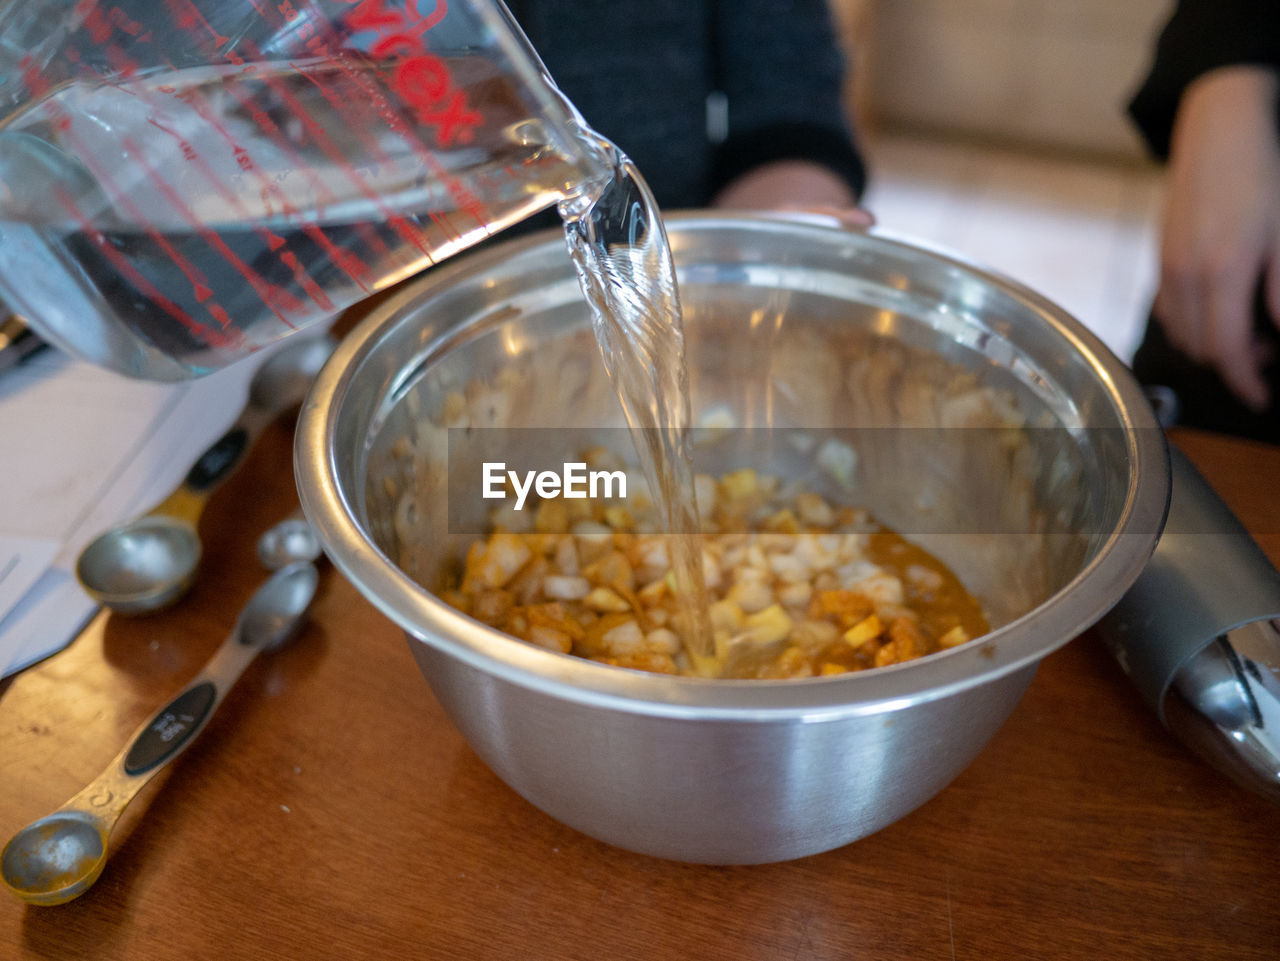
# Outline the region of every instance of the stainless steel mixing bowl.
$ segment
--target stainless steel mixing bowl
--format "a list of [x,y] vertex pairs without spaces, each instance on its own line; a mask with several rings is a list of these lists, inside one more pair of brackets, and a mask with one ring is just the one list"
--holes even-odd
[[1081,632],[1117,601],[1148,560],[1164,519],[1169,481],[1166,450],[1155,421],[1126,369],[1081,325],[1035,293],[947,255],[884,236],[766,217],[686,215],[668,221],[686,313],[695,418],[741,428],[736,454],[785,474],[807,447],[796,438],[837,436],[857,453],[850,498],[942,557],[984,603],[994,629],[968,645],[906,664],[838,677],[788,681],[735,681],[674,678],[609,667],[512,640],[446,605],[429,591],[481,523],[480,502],[461,495],[481,478],[462,454],[449,461],[449,427],[551,429],[510,433],[528,454],[574,455],[583,435],[565,430],[622,424],[561,237],[539,234],[434,270],[368,317],[341,345],[316,382],[297,429],[296,466],[302,501],[332,560],[370,601],[407,632],[414,656],[439,700],[481,758],[518,793],[560,821],[614,845],[666,858],[722,864],[779,861],[827,850],[868,835],[923,804],[968,765],[1014,708],[1043,657]]

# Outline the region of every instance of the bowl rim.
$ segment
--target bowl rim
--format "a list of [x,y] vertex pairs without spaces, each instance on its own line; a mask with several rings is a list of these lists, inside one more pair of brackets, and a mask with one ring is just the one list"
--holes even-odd
[[[934,245],[878,229],[854,230],[779,214],[696,212],[664,214],[669,233],[729,230],[795,231],[829,243],[859,237],[859,243],[884,244],[940,260],[1002,290],[1039,315],[1086,358],[1124,421],[1130,481],[1118,522],[1093,557],[1067,584],[1030,611],[968,644],[902,664],[836,676],[778,681],[714,679],[661,675],[605,665],[525,644],[456,610],[401,571],[361,529],[358,511],[342,488],[333,438],[342,405],[360,368],[409,305],[459,281],[553,243],[564,243],[561,231],[553,227],[432,269],[375,308],[343,339],[319,373],[299,414],[294,447],[295,475],[302,505],[333,563],[371,603],[412,638],[503,681],[581,703],[665,717],[760,721],[797,717],[809,722],[885,712],[952,695],[1036,664],[1048,654],[1077,637],[1111,608],[1139,575],[1153,551],[1167,512],[1170,478],[1167,447],[1148,404],[1129,371],[1098,338],[1062,308],[1018,282]],[[436,341],[456,337],[458,330],[449,327]],[[430,356],[436,346],[425,342],[420,357]]]

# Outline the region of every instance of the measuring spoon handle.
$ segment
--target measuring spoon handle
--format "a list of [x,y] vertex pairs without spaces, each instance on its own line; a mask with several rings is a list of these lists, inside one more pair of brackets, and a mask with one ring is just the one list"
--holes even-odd
[[150,513],[179,517],[195,525],[209,496],[243,461],[254,440],[270,422],[285,411],[302,403],[316,375],[336,346],[336,340],[327,332],[319,336],[310,336],[285,345],[261,364],[250,381],[246,402],[234,424],[203,453],[189,470],[181,485]]
[[239,467],[256,437],[277,413],[260,407],[249,406],[243,410],[233,425],[204,451],[189,470],[179,486],[149,513],[178,517],[195,524],[212,492]]
[[67,803],[63,808],[87,811],[95,815],[108,830],[143,786],[195,740],[227,693],[259,651],[259,647],[242,643],[238,624],[198,676],[140,726],[123,749],[108,765],[104,772]]

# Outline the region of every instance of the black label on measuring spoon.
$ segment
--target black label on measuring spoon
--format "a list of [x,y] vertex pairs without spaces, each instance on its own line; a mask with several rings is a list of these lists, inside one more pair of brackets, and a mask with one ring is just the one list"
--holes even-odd
[[209,713],[216,696],[216,688],[213,682],[205,681],[180,694],[157,714],[133,744],[124,760],[125,773],[132,776],[140,775],[162,765],[178,753],[199,729],[202,722]]
[[222,480],[239,462],[248,445],[249,437],[248,431],[242,427],[237,427],[230,430],[205,451],[189,472],[185,480],[186,486],[198,492],[207,491]]

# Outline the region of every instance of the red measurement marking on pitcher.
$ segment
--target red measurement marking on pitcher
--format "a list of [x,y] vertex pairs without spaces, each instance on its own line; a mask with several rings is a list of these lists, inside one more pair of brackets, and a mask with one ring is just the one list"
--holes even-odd
[[[380,195],[360,176],[328,134],[309,114],[285,86],[277,82],[269,72],[257,71],[253,75],[275,93],[312,136],[313,140],[368,200],[374,204],[388,221],[396,215],[383,202]],[[379,236],[362,223],[355,226],[369,247],[380,254],[389,255],[390,251]],[[245,59],[233,50],[217,50],[219,55],[235,66],[245,65]],[[241,37],[238,41],[250,55],[262,61],[261,52],[247,38]],[[216,38],[220,37],[197,10],[196,15],[202,25]],[[266,119],[265,112],[254,110],[254,120]],[[344,251],[344,258],[355,258],[350,252]],[[184,0],[187,6],[192,6],[190,0]],[[226,43],[226,38],[221,38],[222,44]],[[271,127],[278,130],[272,121]],[[417,243],[421,243],[420,238],[415,238]],[[167,0],[172,7],[173,0]],[[362,289],[368,289],[361,283]]]
[[[347,50],[331,46],[330,39],[341,40],[341,36],[331,29],[329,38],[314,32],[300,37],[309,52],[323,59],[326,64],[334,66],[378,107],[378,112],[391,131],[397,134],[419,159],[432,156],[425,146],[407,129],[375,85],[368,85],[368,75],[377,73],[371,64],[362,69],[358,66],[353,69]],[[401,238],[414,246],[433,264],[436,259],[425,245],[421,233],[412,228],[401,214],[388,213],[388,224]],[[322,96],[341,114],[345,111],[345,103],[336,91],[316,77],[306,65],[291,62],[290,66],[319,90]],[[365,133],[361,115],[351,126],[372,156],[390,166],[392,162],[375,137],[371,138]],[[447,11],[447,4],[441,0],[428,19],[427,28],[440,21]],[[313,15],[309,24],[323,17],[308,0],[302,2]],[[397,18],[391,17],[389,22],[399,22]]]
[[[253,160],[249,153],[218,119],[205,100],[194,91],[179,92],[170,88],[173,94],[189,106],[231,147],[239,168],[256,179],[265,197],[269,195],[280,204],[281,213],[292,220],[362,291],[369,292],[362,278],[370,271],[360,260],[337,246],[315,222],[305,217],[289,203],[278,187]],[[319,195],[330,201],[337,199],[293,149],[281,132],[272,123],[268,133],[274,133],[274,144],[296,161],[294,169],[302,173]],[[283,263],[292,270],[314,300],[318,294],[328,303],[328,298],[307,274],[295,255],[288,250],[279,255]],[[230,89],[230,94],[247,110],[258,110]],[[268,245],[274,250],[284,243],[283,239],[274,236]],[[332,309],[330,304],[322,304],[323,309]],[[264,120],[270,122],[263,113]]]
[[[186,13],[175,16],[175,25],[185,32],[192,32],[193,26],[198,22],[213,39],[218,46],[223,46],[229,44],[229,38],[218,33],[204,16],[192,0],[185,0]],[[167,4],[172,8],[172,3]]]
[[474,135],[474,128],[482,123],[483,117],[468,106],[465,93],[456,86],[447,64],[425,47],[421,36],[439,22],[447,12],[447,0],[437,0],[431,14],[423,18],[416,3],[407,2],[399,12],[387,10],[383,0],[360,0],[347,21],[354,28],[371,30],[378,35],[378,42],[371,50],[371,56],[391,58],[401,53],[390,84],[413,111],[421,125],[435,129],[438,142],[445,146],[470,142]]
[[[119,18],[93,18],[90,36],[99,42],[113,68],[123,77],[132,77],[138,73],[138,64],[129,58],[119,46],[108,42],[112,25],[107,21]],[[367,288],[357,275],[367,273],[367,268],[351,255],[337,247],[314,225],[302,228],[355,283],[367,292]],[[330,311],[334,308],[333,302],[307,273],[298,259],[292,252],[286,251],[278,256],[321,310]],[[83,64],[80,70],[104,85],[108,84],[118,91],[133,96],[139,96],[138,90],[115,82]],[[225,134],[225,129],[213,119],[212,115],[201,111],[192,101],[194,97],[186,99],[179,97],[207,122]],[[49,86],[40,74],[33,73],[27,86],[38,96],[40,90]],[[224,196],[231,193],[205,164],[206,176]],[[268,231],[267,242],[269,249],[276,251],[286,242]],[[288,327],[294,325],[277,312],[271,302],[264,298],[264,302]],[[79,63],[78,52],[73,49],[69,53],[68,59]],[[59,129],[67,130],[70,123],[69,118],[64,118]],[[245,153],[228,135],[227,139],[240,154]],[[183,156],[191,157],[196,152],[188,145]],[[261,180],[270,190],[276,187],[259,174]],[[154,108],[155,101],[139,97]],[[167,63],[163,65],[176,73],[178,69]],[[295,299],[293,309],[301,310],[301,305]],[[285,298],[292,295],[276,287]],[[215,304],[225,319],[227,313]],[[312,177],[314,186],[323,186]],[[166,92],[177,93],[171,86]],[[353,272],[352,262],[358,265]],[[299,159],[299,167],[306,169]],[[281,203],[288,210],[288,203]],[[291,212],[301,220],[295,211]],[[219,321],[229,323],[229,319]],[[167,88],[158,88],[165,92]]]
[[[332,201],[337,199],[312,172],[307,161],[297,153],[275,123],[261,108],[239,95],[235,88],[237,78],[233,76],[222,87],[243,106],[255,123],[295,162],[294,169],[304,173],[320,195]],[[364,280],[371,270],[355,253],[338,247],[314,224],[303,223],[303,229],[366,294],[370,289]],[[197,21],[222,46],[227,40],[215,31],[189,0],[164,0],[177,26],[189,31]],[[368,247],[378,253],[389,254],[389,250],[379,236],[366,224],[360,223],[353,226]],[[258,79],[284,100],[289,99],[286,92],[272,80],[269,73],[255,70],[250,76]],[[245,66],[245,59],[234,50],[216,49],[213,54],[235,66]],[[301,120],[306,116],[294,100],[290,105],[294,114]],[[248,158],[248,152],[238,146],[237,159]],[[187,14],[174,10],[176,5],[189,9]],[[248,46],[248,41],[242,38],[240,42]]]
[[[140,211],[97,160],[96,156],[76,134],[69,114],[59,105],[52,101],[44,101],[43,106],[55,125],[102,186],[114,195],[117,203],[126,210],[147,236],[170,258],[191,284],[194,298],[217,320],[224,330],[232,327],[232,320],[222,306],[212,298],[212,291],[203,273],[178,252],[167,239],[146,222]],[[209,330],[184,313],[186,327],[205,331]],[[114,45],[108,45],[108,57],[115,53],[119,59],[124,57],[123,52]],[[104,242],[105,238],[95,229],[92,234]],[[130,266],[131,273],[141,279],[141,275]],[[130,72],[137,72],[134,63]]]
[[[344,76],[377,105],[379,114],[392,132],[398,134],[417,159],[430,169],[436,180],[449,185],[451,196],[456,196],[457,177],[451,177],[430,151],[404,124],[376,87],[368,84],[369,74],[374,72],[372,67],[352,68],[342,51],[329,54],[331,65],[337,66]],[[434,264],[434,257],[429,250],[423,248],[421,237],[401,215],[393,215],[389,220],[390,225],[400,237],[415,246]],[[343,103],[336,91],[328,88],[304,66],[291,64],[297,67],[299,74],[316,86],[328,101],[338,106]],[[442,213],[429,210],[428,215],[433,222],[442,227],[447,240],[461,241],[462,235]],[[389,165],[393,163],[376,139],[361,136],[373,157]],[[465,209],[484,228],[488,221],[487,213],[479,203],[473,200],[473,204]]]
[[[287,291],[260,278],[256,282],[247,272],[251,270],[226,249],[220,238],[206,227],[193,224],[205,239],[215,246],[244,275],[263,299],[264,303],[287,326],[294,327],[293,323],[276,311],[272,301],[272,296],[282,301],[282,309],[300,312],[303,305]],[[148,123],[176,138],[186,159],[195,162],[207,179],[229,204],[243,214],[246,223],[252,222],[238,198],[213,171],[190,143],[158,121],[153,114],[148,117]],[[278,257],[321,310],[330,311],[334,309],[333,302],[305,271],[295,255],[287,251]],[[141,96],[138,89],[115,84],[96,71],[86,67],[85,72],[103,84],[140,99],[154,110],[158,106],[155,100]],[[259,226],[254,229],[272,251],[278,251],[285,243],[284,239]],[[179,100],[197,112],[206,122],[225,130],[208,114],[201,113],[191,101],[196,98],[184,98],[179,95]],[[170,201],[192,221],[185,205],[169,191]],[[161,86],[156,89],[162,93],[178,93],[174,88]],[[146,153],[135,147],[131,148],[137,157],[144,157]],[[119,51],[118,47],[108,46],[108,55]],[[241,149],[228,135],[228,139],[235,149]],[[264,296],[263,287],[275,293]]]
[[39,67],[28,54],[18,60],[23,84],[30,93],[33,101],[38,101],[44,98],[51,90],[52,86],[40,71]]
[[[456,206],[469,215],[488,234],[489,213],[483,204],[439,162],[435,156],[405,125],[399,114],[388,102],[377,85],[369,82],[372,77],[388,78],[372,63],[364,60],[353,67],[349,50],[333,48],[324,36],[317,35],[307,38],[306,49],[338,70],[376,105],[379,114],[392,132],[397,134],[437,181],[446,185]],[[372,50],[373,55],[389,54],[396,47],[417,50],[413,45],[419,35],[437,23],[447,12],[447,4],[440,0],[429,16],[399,33],[379,33],[379,42]],[[414,58],[415,62],[431,61],[438,66],[430,74],[440,85],[419,93],[411,89],[406,99],[423,107],[433,106],[447,95],[453,94],[451,102],[464,104],[443,61],[431,55]],[[353,14],[351,25],[377,30],[403,28],[406,22],[403,15],[384,10],[377,0],[364,0]],[[399,215],[393,215],[388,222],[399,235],[422,250],[418,236]],[[323,84],[302,65],[290,64],[320,89]],[[399,80],[402,95],[413,72],[395,74],[392,80]],[[468,111],[464,114],[469,127],[483,121],[478,113]],[[308,0],[301,0],[318,20],[322,16]],[[379,145],[363,138],[366,146],[384,156]],[[463,235],[450,225],[446,233],[460,240]],[[362,133],[362,116],[351,127]],[[446,144],[451,138],[449,130],[440,137]],[[336,93],[325,94],[327,101],[337,97]],[[441,219],[433,214],[431,219],[440,225]],[[471,139],[469,129],[464,139]]]
[[[228,206],[235,212],[241,222],[253,224],[253,218],[236,193],[228,188],[207,163],[201,153],[179,134],[160,123],[155,117],[150,117],[148,122],[177,140],[185,158],[195,166]],[[322,310],[331,311],[335,308],[332,301],[301,266],[295,255],[287,251],[277,258],[292,271],[294,279],[306,292],[314,304]],[[286,244],[285,240],[262,225],[253,225],[253,231],[272,252],[277,252]],[[298,303],[293,309],[300,309],[302,304]]]
[[[351,168],[344,155],[288,91],[266,72],[258,72],[253,75],[276,94],[290,109],[291,116],[296,117],[311,133],[317,145],[345,172]],[[273,120],[260,108],[242,100],[234,91],[236,77],[223,86],[241,101],[257,124],[279,140],[279,146],[297,160],[298,169],[310,172],[310,164],[294,150]],[[388,254],[389,250],[380,237],[365,224],[357,224],[356,228],[367,245],[377,253]],[[385,209],[378,194],[352,174],[349,178],[365,196],[381,209]],[[360,274],[368,273],[367,266],[360,264]],[[361,263],[355,255],[345,252],[354,262]],[[336,199],[326,187],[324,192],[332,199]]]
[[[384,208],[386,219],[391,228],[404,240],[417,248],[431,263],[436,262],[418,232],[414,231],[403,216]],[[330,86],[323,83],[305,69],[291,63],[291,67],[297,70],[298,75],[312,84],[340,115],[344,110],[344,102]],[[366,135],[361,124],[357,121],[351,128],[355,130],[373,159],[389,166],[394,163],[376,140]],[[355,178],[355,167],[344,159],[343,166],[349,177]]]
[[[466,104],[461,92],[454,88],[447,67],[435,57],[421,56],[400,60],[390,82],[405,101],[416,107],[419,120],[435,126],[442,142],[468,138],[470,126],[483,119],[458,107]],[[317,143],[367,199],[372,200],[395,232],[431,258],[419,233],[412,230],[400,215],[391,211],[319,126],[272,76],[257,75],[259,80],[285,102]],[[414,137],[410,135],[375,88],[374,97],[385,120],[402,136],[436,179],[447,185],[455,204],[487,231],[488,214],[483,205]],[[321,196],[333,197],[263,109],[239,94],[234,76],[222,86],[240,103],[267,135],[296,162],[294,169],[302,171]],[[243,148],[209,112],[199,108],[200,95],[190,90],[184,100],[223,135],[243,171],[256,177],[265,190],[292,216],[298,216]],[[325,250],[335,264],[367,291],[361,278],[369,269],[352,252],[338,248],[316,224],[307,222],[301,228]],[[420,19],[404,33],[381,36],[377,49],[387,52],[411,50],[404,36],[418,36],[447,13],[447,5],[439,2],[425,18],[414,4],[413,13]],[[220,45],[228,42],[189,1],[181,11],[174,11],[175,0],[165,0],[183,29],[203,28]],[[365,70],[352,70],[347,58],[339,56],[331,61],[361,89],[369,90],[371,77]],[[307,284],[297,258],[286,250],[280,257],[295,273],[313,298],[325,296],[314,283]],[[437,211],[428,215],[447,237],[463,239],[452,220]],[[113,49],[107,53],[123,75],[136,74],[136,66]],[[373,249],[388,250],[365,222],[354,225]],[[205,163],[201,170],[224,198],[234,196]],[[296,10],[287,2],[274,7],[288,21],[296,20]],[[234,65],[244,65],[244,58],[234,51],[222,50],[218,54]],[[268,231],[268,247],[276,251],[285,241]],[[374,13],[382,8],[376,0],[365,0],[360,9]],[[304,73],[303,78],[319,88],[324,86],[317,77]],[[360,123],[353,125],[368,147],[369,141]],[[372,156],[385,157],[380,147]],[[327,97],[336,109],[341,103]],[[255,69],[251,63],[244,72]]]
[[[425,46],[423,35],[447,14],[447,0],[437,0],[431,14],[423,17],[414,1],[411,14],[409,1],[400,13],[385,10],[384,0],[361,0],[347,21],[351,26],[369,29],[377,34],[379,40],[370,51],[370,56],[392,59],[401,54],[390,80],[390,86],[413,111],[420,124],[435,131],[437,141],[444,146],[452,146],[455,141],[465,144],[473,141],[475,128],[483,123],[483,116],[469,106],[465,93],[456,84],[447,63]],[[343,0],[352,4],[358,0]]]
[[[191,284],[194,298],[226,329],[232,326],[233,322],[229,315],[213,296],[213,292],[202,272],[177,250],[168,239],[147,222],[141,211],[100,164],[84,142],[77,137],[72,126],[69,122],[63,129],[63,134],[100,184],[114,195],[116,202],[163,252],[188,280]],[[52,115],[71,119],[50,103],[46,103],[46,110]]]
[[55,193],[61,205],[78,225],[86,238],[95,245],[115,268],[119,274],[130,282],[136,290],[208,345],[220,349],[238,350],[243,343],[243,334],[233,328],[231,333],[200,323],[160,291],[135,268],[88,219],[75,202],[62,188],[56,188]]
[[[382,195],[369,184],[330,137],[328,132],[303,107],[288,89],[274,80],[269,74],[259,73],[262,82],[277,94],[312,137],[313,141],[358,190],[378,211],[384,221],[395,226],[402,226],[408,233],[407,239],[430,259],[430,255],[420,236],[408,229],[403,217],[384,203]],[[390,253],[381,239],[374,235],[373,244],[382,253]],[[252,48],[248,41],[244,41],[246,47]]]
[[447,215],[439,212],[430,212],[429,216],[433,223],[437,225],[447,240],[458,242],[462,241],[462,235],[456,228]]
[[215,250],[247,281],[263,302],[280,321],[292,329],[295,325],[277,309],[276,302],[280,303],[281,309],[299,312],[303,309],[301,302],[286,290],[269,283],[235,254],[217,234],[197,218],[164,178],[146,162],[145,155],[132,140],[126,137],[122,142],[126,152],[133,155],[135,161],[143,170],[149,181],[182,216],[196,233]]
[[385,10],[381,0],[359,0],[360,5],[348,21],[351,26],[369,29],[379,34],[379,41],[371,50],[371,56],[391,56],[397,49],[414,55],[401,60],[390,77],[369,61],[365,69],[352,69],[344,53],[332,51],[320,38],[308,44],[308,49],[319,56],[328,58],[371,98],[388,127],[399,135],[438,182],[445,184],[456,206],[470,215],[481,228],[488,232],[489,212],[473,193],[444,167],[430,150],[406,128],[399,115],[378,90],[367,83],[370,72],[380,78],[413,109],[422,125],[436,128],[437,140],[448,147],[455,138],[464,143],[473,139],[474,127],[483,122],[482,116],[468,107],[464,95],[453,82],[452,75],[444,61],[422,47],[421,35],[447,14],[446,0],[439,0],[430,15],[414,24],[412,17],[419,15],[415,4],[413,15]]
[[[316,224],[304,218],[287,200],[279,188],[258,166],[208,107],[203,98],[193,94],[183,100],[231,147],[241,170],[255,178],[263,192],[264,201],[267,195],[279,203],[281,213],[300,226],[304,233],[311,239],[362,289],[368,291],[359,276],[365,269],[362,264],[360,273],[351,273],[337,256],[341,252]],[[304,270],[292,252],[286,251],[279,256],[284,264],[290,268],[314,300],[319,296],[324,302],[317,301],[323,309],[332,309],[331,302]],[[269,233],[268,246],[275,251],[285,243],[284,239]],[[321,194],[333,199],[317,178],[309,177],[309,181]]]
[[[292,115],[302,121],[307,114],[274,80],[270,72],[260,70],[257,63],[249,63],[234,49],[216,49],[211,53],[232,65],[245,68],[240,75],[233,75],[224,81],[223,88],[234,97],[264,132],[271,136],[275,145],[285,151],[295,163],[293,169],[304,172],[319,194],[332,201],[338,199],[311,170],[309,163],[295,151],[289,139],[262,108],[240,96],[235,87],[238,79],[258,79],[290,105]],[[194,6],[193,0],[164,0],[176,22],[183,29],[189,30],[197,19],[220,47],[229,41],[215,31]],[[370,231],[366,225],[361,237],[375,250],[386,254],[387,249],[378,236]],[[245,36],[237,41],[259,60],[263,60],[261,53]],[[249,158],[246,150],[236,144],[237,160]],[[175,4],[191,9],[186,16],[174,10]]]
[[104,10],[97,2],[77,3],[76,12],[82,16],[81,24],[89,33],[91,40],[96,44],[104,44],[116,30],[126,33],[140,42],[148,42],[151,38],[151,32],[132,19],[119,7],[114,7]]

